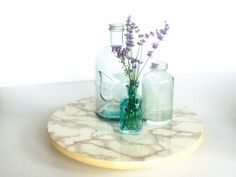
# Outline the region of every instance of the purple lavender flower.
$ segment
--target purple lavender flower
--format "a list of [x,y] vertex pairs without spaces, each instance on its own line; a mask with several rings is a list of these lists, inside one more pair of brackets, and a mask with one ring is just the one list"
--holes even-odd
[[164,29],[161,29],[160,32],[162,35],[166,35],[168,30],[169,30],[169,26],[165,21],[165,25]]
[[146,40],[147,39],[149,38],[149,34],[146,33],[145,36]]
[[131,26],[134,30],[136,28],[136,24],[133,22],[132,24],[131,22]]
[[165,24],[166,22],[165,26],[165,30],[168,31],[169,30],[169,26],[166,21]]
[[123,47],[119,45],[115,46],[113,44],[112,48],[112,52],[116,53],[116,56],[121,59],[124,59],[125,58],[127,53],[127,49],[125,48],[121,48]]
[[132,58],[130,59],[131,61],[132,69],[136,69],[138,65],[140,65],[142,62],[141,61],[137,59]]
[[132,69],[136,69],[137,67],[137,63],[134,62],[133,64],[131,61]]
[[115,52],[120,53],[122,46],[120,45],[112,45],[112,52]]
[[149,56],[147,57],[151,57],[153,53],[153,51],[148,51],[147,55]]
[[157,37],[161,42],[163,39],[163,35],[157,30],[156,33]]
[[140,30],[141,29],[136,29],[135,31],[137,34]]
[[156,42],[152,43],[152,47],[153,49],[157,49],[158,47],[158,43],[154,43]]
[[139,40],[137,43],[140,47],[142,44]]
[[[121,58],[125,58],[127,55],[127,48],[123,48],[121,51],[120,56],[121,54]],[[119,56],[118,58],[120,58]]]
[[126,43],[127,47],[133,47],[134,46],[133,42],[133,38],[132,31],[128,31],[128,32],[129,33],[125,34],[126,38]]
[[166,34],[167,31],[165,27],[164,29],[160,29],[160,33],[163,35],[167,35]]
[[165,29],[161,29],[160,32],[162,35],[166,35],[166,30]]
[[139,34],[138,38],[141,38],[145,36],[143,34]]
[[128,23],[130,23],[131,19],[131,15],[129,15],[126,21]]
[[147,41],[143,39],[141,40],[142,44],[146,42]]
[[142,45],[147,41],[145,39],[141,39],[136,43],[140,46]]
[[[133,82],[138,83],[138,79],[143,69],[146,65],[147,61],[152,57],[154,52],[159,46],[159,42],[163,40],[164,37],[169,29],[169,25],[165,22],[165,26],[162,29],[154,31],[150,31],[150,33],[146,33],[140,34],[139,32],[139,28],[135,23],[131,21],[131,16],[129,16],[126,21],[126,25],[125,23],[126,29],[125,35],[126,41],[126,47],[118,46],[112,46],[112,50],[120,60],[120,61],[123,65],[124,70],[125,74],[129,77],[130,83]],[[143,62],[141,60],[143,47],[139,46],[143,46],[146,41],[149,40],[150,37],[154,37],[155,35],[156,39],[157,40],[152,43],[151,48],[147,53],[148,58],[147,59],[144,65],[141,69],[140,66]],[[137,43],[136,43],[140,48],[138,49],[138,53],[131,52],[133,47],[135,46],[134,43],[134,37],[136,37]],[[136,73],[137,71],[137,74],[132,74],[133,72]],[[140,56],[140,52],[141,50],[141,54]]]
[[164,29],[161,29],[160,32],[162,35],[166,35],[168,30],[169,30],[169,25],[165,22],[166,23]]
[[130,48],[134,47],[133,36],[133,31],[138,32],[139,30],[137,25],[133,22],[131,22],[131,16],[129,16],[126,21],[126,35],[125,33],[126,39],[126,45],[129,49]]
[[126,43],[127,47],[133,47],[134,46],[133,39],[132,31],[130,32],[129,30],[129,32],[125,34],[126,38]]
[[151,30],[150,35],[154,37],[155,35],[156,34],[152,31]]
[[132,69],[136,69],[137,67],[137,63],[135,59],[131,59],[131,61]]

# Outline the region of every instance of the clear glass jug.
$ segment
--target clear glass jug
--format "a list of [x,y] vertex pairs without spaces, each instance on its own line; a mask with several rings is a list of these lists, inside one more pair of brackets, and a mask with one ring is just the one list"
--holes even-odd
[[120,116],[120,102],[122,98],[126,96],[126,88],[125,86],[127,83],[125,75],[122,69],[122,65],[119,60],[114,54],[112,50],[115,47],[123,45],[123,34],[124,28],[123,24],[110,24],[109,27],[111,38],[110,45],[105,47],[102,52],[98,56],[96,62],[96,74],[95,78],[96,92],[96,114],[100,117],[109,120],[119,120]]

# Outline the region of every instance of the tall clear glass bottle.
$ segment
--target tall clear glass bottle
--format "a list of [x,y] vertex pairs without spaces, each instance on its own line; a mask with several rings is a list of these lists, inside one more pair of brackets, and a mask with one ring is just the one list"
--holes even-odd
[[144,119],[145,119],[147,124],[161,126],[159,125],[164,125],[170,123],[172,119],[173,109],[173,96],[174,82],[174,78],[166,71],[168,67],[167,63],[163,61],[154,61],[151,65],[150,69],[152,69],[150,71],[143,76],[142,85],[143,110]]
[[124,24],[109,24],[110,37],[110,45],[105,47],[102,52],[98,56],[96,62],[96,74],[95,78],[96,92],[96,114],[100,117],[109,120],[119,120],[120,116],[120,105],[121,99],[125,97],[126,93],[126,87],[125,87],[127,83],[126,78],[122,69],[122,65],[119,60],[112,51],[113,47],[122,46],[123,44],[123,38]]

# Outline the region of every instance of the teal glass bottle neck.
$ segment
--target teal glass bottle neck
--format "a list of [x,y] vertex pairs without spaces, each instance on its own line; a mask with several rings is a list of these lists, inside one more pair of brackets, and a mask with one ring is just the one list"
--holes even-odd
[[126,86],[127,88],[127,92],[129,96],[133,96],[137,95],[138,85],[134,85],[132,86],[128,85]]

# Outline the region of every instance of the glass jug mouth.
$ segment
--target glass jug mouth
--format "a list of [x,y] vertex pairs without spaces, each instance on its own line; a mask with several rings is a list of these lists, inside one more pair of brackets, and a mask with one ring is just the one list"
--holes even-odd
[[109,30],[112,31],[124,31],[125,27],[124,29],[124,24],[120,23],[115,23],[113,24],[109,24]]

